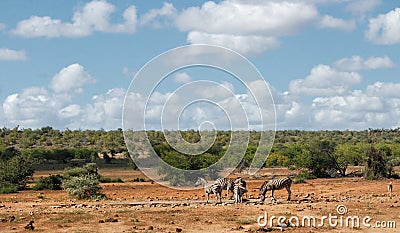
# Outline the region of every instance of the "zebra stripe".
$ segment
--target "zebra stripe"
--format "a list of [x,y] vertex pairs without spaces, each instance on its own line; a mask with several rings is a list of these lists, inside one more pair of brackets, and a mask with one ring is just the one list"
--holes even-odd
[[267,181],[265,181],[262,185],[260,189],[260,197],[261,201],[264,201],[265,199],[265,195],[268,190],[271,190],[272,197],[275,201],[274,192],[275,190],[279,190],[285,188],[286,188],[287,192],[288,192],[288,196],[287,200],[290,201],[291,197],[291,192],[290,188],[292,183],[292,181],[289,177],[285,177],[283,178]]
[[233,194],[234,188],[234,184],[235,180],[230,178],[219,178],[213,183],[221,186],[222,190],[227,190],[227,195],[226,193],[228,200],[229,198],[229,192],[230,190]]
[[203,178],[198,178],[198,179],[195,184],[195,186],[197,186],[202,185],[206,194],[207,198],[206,204],[207,203],[208,203],[210,194],[214,194],[216,198],[216,203],[218,203],[218,196],[221,203],[222,201],[221,202],[222,191],[222,187],[215,183],[210,185],[207,185],[207,181]]
[[246,182],[241,178],[237,178],[234,182],[234,191],[233,191],[235,199],[235,203],[241,203],[243,200],[243,196],[247,191],[246,186]]

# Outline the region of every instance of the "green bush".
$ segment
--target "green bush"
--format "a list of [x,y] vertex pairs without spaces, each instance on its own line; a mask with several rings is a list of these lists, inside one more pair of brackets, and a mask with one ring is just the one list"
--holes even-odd
[[69,177],[69,178],[64,180],[62,186],[64,190],[66,190],[69,195],[78,199],[86,199],[104,197],[104,196],[105,195],[100,192],[101,188],[99,184],[99,181],[96,175],[92,174],[88,175],[78,176]]
[[307,171],[301,171],[295,178],[293,181],[294,184],[301,183],[306,183],[306,180],[312,179],[316,179],[317,177],[309,172]]
[[[33,167],[35,161],[32,157],[28,156],[22,156],[17,149],[8,149],[8,151],[12,151],[13,154],[10,156],[4,156],[0,161],[0,189],[10,190],[10,187],[16,187],[17,189],[21,189],[25,188],[28,180],[30,179],[34,172]],[[11,188],[12,191],[14,188]]]
[[67,179],[71,177],[75,177],[89,175],[94,175],[98,178],[100,177],[97,170],[97,165],[95,164],[89,163],[91,164],[86,164],[85,166],[81,167],[70,168],[66,168],[63,172],[63,177]]
[[1,182],[0,185],[0,193],[3,194],[16,193],[18,190],[18,186],[14,184],[12,184],[8,182]]
[[137,178],[133,179],[133,182],[143,182],[146,180],[143,178],[135,177]]
[[124,181],[120,178],[119,177],[117,178],[104,177],[100,177],[99,182],[102,183],[123,183]]
[[47,189],[52,190],[61,190],[62,188],[62,176],[60,175],[51,175],[49,176],[44,178],[42,177],[36,182],[34,188],[33,186],[33,190],[43,190]]
[[316,179],[317,177],[311,173],[307,171],[302,171],[295,177],[300,179],[302,178],[303,179]]

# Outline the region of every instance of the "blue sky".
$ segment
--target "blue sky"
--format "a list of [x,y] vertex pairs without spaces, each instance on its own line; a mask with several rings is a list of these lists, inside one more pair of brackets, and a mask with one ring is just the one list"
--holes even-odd
[[[61,129],[115,129],[121,127],[122,103],[132,78],[146,62],[161,53],[178,46],[193,44],[214,44],[232,49],[246,56],[259,70],[269,84],[275,102],[277,129],[346,129],[391,128],[400,127],[400,3],[396,1],[370,0],[311,0],[263,1],[259,0],[241,1],[236,0],[216,1],[61,1],[0,1],[0,121],[2,126],[11,127],[36,128],[49,125]],[[156,92],[160,100],[165,99],[180,85],[196,80],[212,78],[234,91],[237,96],[246,95],[246,90],[224,74],[198,69],[188,69],[172,74]],[[187,117],[182,119],[186,125],[196,128],[202,121],[220,118],[221,111],[201,105],[187,108]],[[154,102],[162,107],[162,101]]]

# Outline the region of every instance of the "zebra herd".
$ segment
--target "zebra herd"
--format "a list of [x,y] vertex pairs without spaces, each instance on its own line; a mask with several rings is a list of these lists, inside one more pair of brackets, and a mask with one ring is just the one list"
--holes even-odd
[[[208,203],[210,194],[214,194],[216,199],[216,203],[218,203],[218,197],[221,204],[222,200],[222,191],[225,190],[227,191],[227,197],[229,200],[229,192],[232,191],[235,203],[241,203],[243,200],[243,196],[247,191],[246,184],[245,180],[239,177],[235,179],[229,178],[218,178],[215,182],[210,185],[209,186],[204,178],[200,178],[196,181],[195,186],[203,186],[205,191]],[[265,181],[260,188],[260,200],[262,203],[265,199],[265,195],[267,191],[271,190],[272,200],[276,200],[274,196],[274,191],[286,188],[288,195],[288,202],[291,198],[291,191],[290,189],[292,182],[291,178],[287,177],[283,177],[283,178]]]

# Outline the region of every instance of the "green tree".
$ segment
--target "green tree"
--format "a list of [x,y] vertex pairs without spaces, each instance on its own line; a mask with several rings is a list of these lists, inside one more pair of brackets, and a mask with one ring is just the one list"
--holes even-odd
[[0,189],[3,189],[5,187],[13,187],[18,190],[26,187],[27,182],[32,176],[34,172],[33,165],[35,164],[35,160],[29,156],[22,156],[18,150],[13,149],[9,149],[5,151],[11,152],[12,156],[7,155],[0,160]]
[[377,150],[372,144],[367,152],[368,159],[367,162],[365,169],[364,177],[367,179],[372,180],[391,177],[393,171],[393,167],[389,164],[387,163],[388,157],[385,153],[390,153],[387,148],[386,151],[382,150]]

